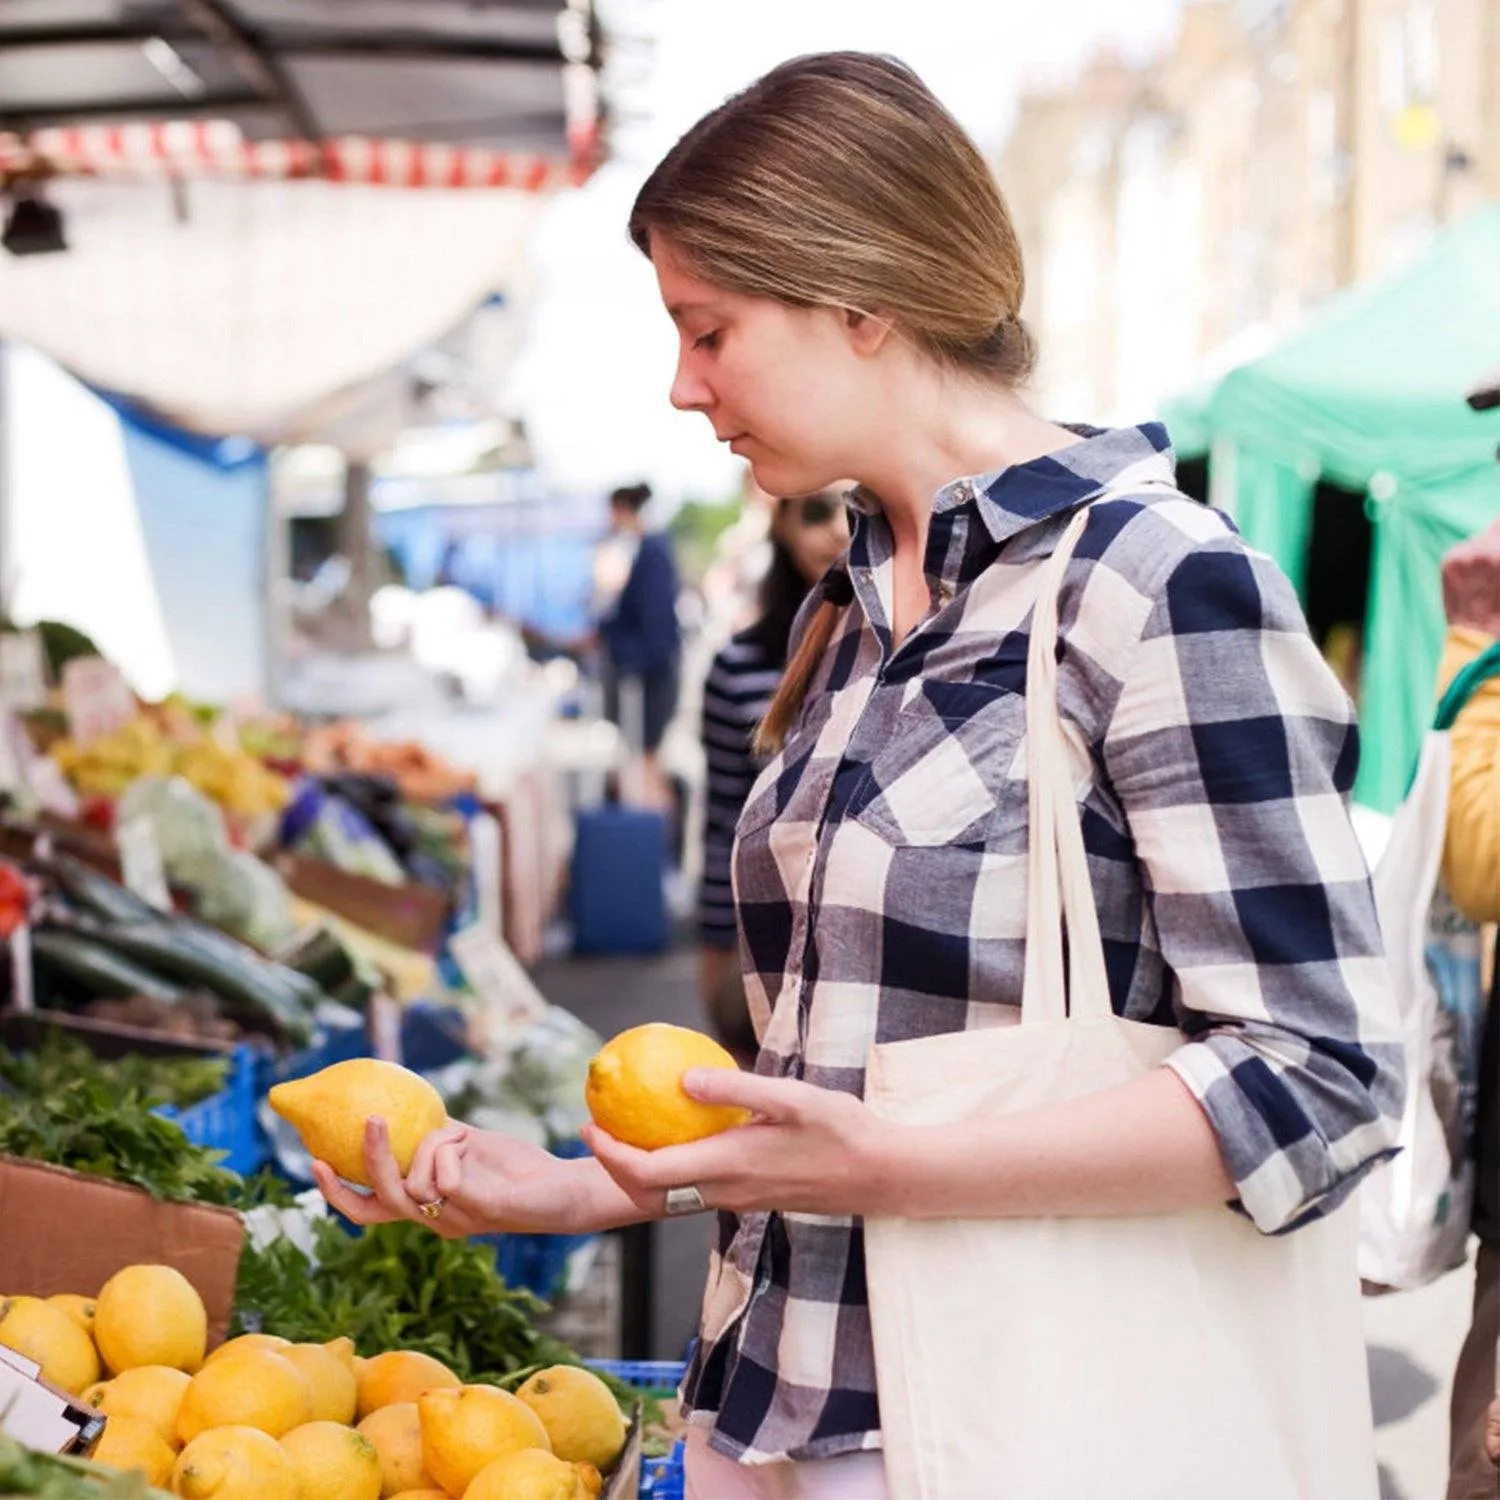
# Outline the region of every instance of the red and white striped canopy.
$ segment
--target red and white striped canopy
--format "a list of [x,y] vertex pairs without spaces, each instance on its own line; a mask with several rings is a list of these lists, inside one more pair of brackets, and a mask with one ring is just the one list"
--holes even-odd
[[0,177],[39,168],[49,175],[100,177],[181,177],[258,180],[320,179],[333,182],[404,188],[503,189],[544,192],[586,181],[596,161],[597,131],[592,121],[571,129],[568,159],[476,147],[352,136],[322,140],[249,140],[232,120],[139,122],[47,128],[24,137],[0,132]]

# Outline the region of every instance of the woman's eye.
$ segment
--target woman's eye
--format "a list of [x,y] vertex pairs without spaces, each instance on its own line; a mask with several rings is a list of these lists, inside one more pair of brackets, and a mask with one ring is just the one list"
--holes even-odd
[[694,339],[694,349],[714,351],[719,347],[721,334],[720,330],[713,330]]

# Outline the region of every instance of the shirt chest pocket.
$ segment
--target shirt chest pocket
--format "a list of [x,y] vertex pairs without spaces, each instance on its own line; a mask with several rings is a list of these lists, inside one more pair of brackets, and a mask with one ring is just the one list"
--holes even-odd
[[988,684],[926,681],[913,688],[894,720],[887,744],[876,752],[851,802],[850,815],[897,847],[990,843],[1005,830],[1025,826],[1028,814],[1027,787],[1019,754],[1024,736],[1025,705],[1023,696]]

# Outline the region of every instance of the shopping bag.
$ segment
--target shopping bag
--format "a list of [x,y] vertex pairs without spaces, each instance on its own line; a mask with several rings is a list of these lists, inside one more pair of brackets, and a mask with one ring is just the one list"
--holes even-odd
[[1481,929],[1456,908],[1441,879],[1451,772],[1450,727],[1475,687],[1500,670],[1500,651],[1492,647],[1461,672],[1442,699],[1433,730],[1425,736],[1412,789],[1394,818],[1389,842],[1372,876],[1398,1015],[1408,1089],[1398,1137],[1399,1155],[1370,1175],[1359,1191],[1359,1272],[1368,1290],[1414,1289],[1465,1263],[1476,1181],[1475,1136],[1484,1009]]
[[[1357,1221],[1347,1207],[1290,1235],[1267,1237],[1227,1205],[1186,1213],[1104,1219],[945,1221],[868,1220],[865,1229],[868,1284],[890,1500],[1094,1500],[1375,1500],[1377,1479],[1355,1255]],[[1021,1025],[873,1047],[865,1095],[872,1110],[895,1122],[932,1125],[1007,1114],[1118,1085],[1157,1067],[1183,1040],[1172,1030],[1117,1019],[1111,1010],[1098,927],[1055,695],[1056,590],[1086,515],[1072,524],[1041,582],[1028,663],[1027,728],[1031,784],[1027,949]]]

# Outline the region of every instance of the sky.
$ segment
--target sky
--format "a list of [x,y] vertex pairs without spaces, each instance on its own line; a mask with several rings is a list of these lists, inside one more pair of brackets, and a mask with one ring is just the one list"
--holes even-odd
[[736,489],[741,465],[716,444],[702,416],[674,412],[667,401],[676,345],[648,264],[627,242],[624,227],[635,192],[654,163],[697,118],[780,61],[805,52],[841,48],[891,52],[915,67],[987,152],[996,155],[1010,129],[1018,96],[1030,84],[1064,86],[1096,49],[1113,44],[1127,57],[1146,60],[1170,42],[1182,0],[938,0],[598,0],[607,30],[656,40],[652,52],[624,41],[611,71],[637,75],[619,89],[624,120],[615,137],[615,158],[581,190],[557,199],[537,233],[531,258],[529,333],[511,377],[507,399],[524,418],[541,466],[560,487],[590,489],[646,478],[671,498],[722,498]]

